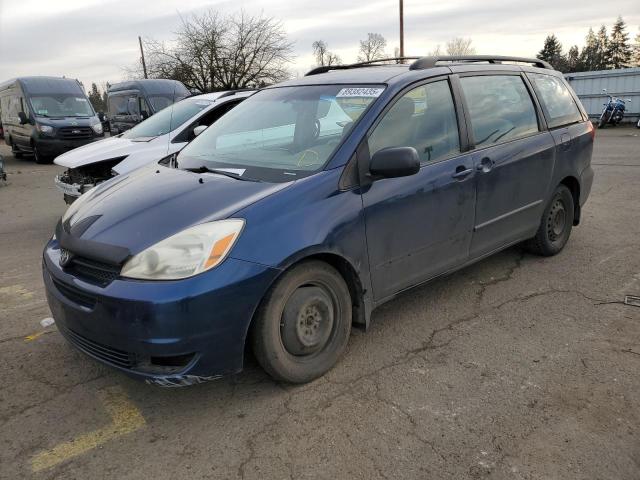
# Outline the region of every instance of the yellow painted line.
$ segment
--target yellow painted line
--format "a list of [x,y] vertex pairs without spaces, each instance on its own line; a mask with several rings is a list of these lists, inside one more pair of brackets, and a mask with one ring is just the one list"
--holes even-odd
[[24,338],[25,341],[30,341],[34,340],[47,333],[50,333],[46,331],[40,331],[42,332],[37,332],[33,334],[29,335]]
[[131,402],[124,391],[118,387],[111,387],[101,392],[104,396],[103,401],[104,406],[111,418],[111,424],[105,427],[86,434],[81,435],[68,442],[62,443],[47,451],[41,452],[32,459],[31,464],[33,472],[37,472],[47,469],[92,450],[114,439],[133,432],[145,426],[146,422],[140,411]]

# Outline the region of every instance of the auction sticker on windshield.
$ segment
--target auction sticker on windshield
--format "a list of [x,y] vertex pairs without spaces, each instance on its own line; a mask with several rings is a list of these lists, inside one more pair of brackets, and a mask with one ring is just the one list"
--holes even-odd
[[345,97],[372,97],[377,98],[384,90],[384,88],[377,88],[355,87],[350,87],[348,88],[343,88],[337,93],[336,98]]

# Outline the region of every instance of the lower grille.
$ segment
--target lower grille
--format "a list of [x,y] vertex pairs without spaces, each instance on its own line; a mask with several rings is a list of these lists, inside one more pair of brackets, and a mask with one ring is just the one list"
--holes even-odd
[[94,308],[96,303],[96,299],[90,295],[72,286],[63,283],[53,278],[52,279],[54,284],[58,291],[64,296],[73,302],[77,304],[85,307],[90,309]]
[[112,365],[128,369],[133,368],[136,364],[135,355],[131,353],[101,344],[97,342],[90,340],[83,336],[69,329],[63,328],[59,328],[65,337],[75,346],[82,351]]

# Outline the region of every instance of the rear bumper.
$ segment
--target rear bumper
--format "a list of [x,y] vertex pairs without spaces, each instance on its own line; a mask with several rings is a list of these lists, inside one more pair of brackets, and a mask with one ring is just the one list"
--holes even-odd
[[580,176],[580,198],[579,200],[580,206],[583,206],[586,202],[591,190],[594,178],[594,172],[593,168],[589,165],[583,171]]
[[48,303],[59,330],[72,345],[97,360],[138,379],[162,386],[182,386],[197,383],[240,371],[242,367],[246,334],[252,317],[263,296],[278,273],[276,269],[230,258],[211,271],[185,280],[156,282],[116,279],[103,288],[68,273],[58,266],[60,251],[55,239],[45,247],[43,259],[43,275]]

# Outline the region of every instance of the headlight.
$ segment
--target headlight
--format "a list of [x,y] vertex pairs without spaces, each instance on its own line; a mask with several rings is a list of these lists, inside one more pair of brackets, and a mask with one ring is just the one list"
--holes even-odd
[[102,134],[103,132],[103,127],[101,123],[97,123],[97,124],[92,125],[92,127],[96,134]]
[[213,268],[222,262],[234,245],[244,226],[244,219],[227,219],[194,226],[157,243],[131,258],[122,269],[121,276],[131,278],[153,280],[172,280],[190,277]]
[[49,134],[53,133],[53,129],[54,130],[52,126],[46,125],[36,124],[36,127],[39,132],[43,134],[49,135]]

